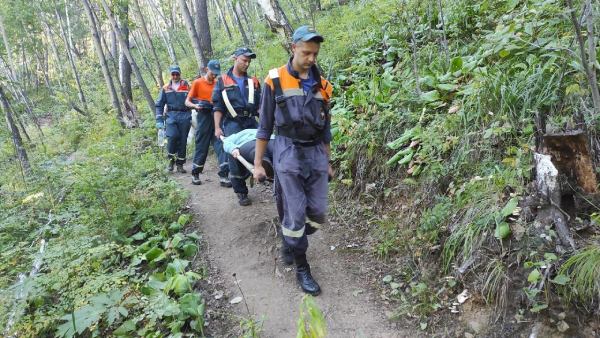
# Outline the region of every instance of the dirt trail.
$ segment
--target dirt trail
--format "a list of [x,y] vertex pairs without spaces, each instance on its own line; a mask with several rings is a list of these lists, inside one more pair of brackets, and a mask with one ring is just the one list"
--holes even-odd
[[[273,221],[276,216],[275,206],[271,199],[270,187],[258,186],[251,188],[249,195],[253,202],[251,207],[238,207],[236,196],[231,189],[219,187],[215,170],[209,170],[201,176],[203,184],[199,186],[192,185],[190,174],[176,174],[177,180],[191,192],[191,207],[196,215],[197,224],[208,245],[209,262],[215,266],[224,281],[225,295],[222,299],[224,303],[241,294],[233,281],[232,273],[236,274],[249,306],[255,317],[264,319],[261,337],[295,337],[300,302],[303,295],[295,280],[294,270],[277,260],[280,240],[275,237],[275,226]],[[360,273],[358,265],[348,264],[337,250],[331,250],[331,246],[335,245],[332,231],[326,229],[311,236],[308,257],[315,277],[324,291],[316,299],[327,320],[329,337],[406,337],[415,335],[392,328],[384,315],[384,310],[375,300],[364,280],[369,277]],[[233,306],[236,313],[248,317],[243,302]],[[207,163],[207,168],[215,168],[214,163]]]

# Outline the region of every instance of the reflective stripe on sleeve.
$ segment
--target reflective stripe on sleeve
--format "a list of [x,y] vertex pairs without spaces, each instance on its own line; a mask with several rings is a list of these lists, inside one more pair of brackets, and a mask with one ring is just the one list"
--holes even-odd
[[222,97],[225,104],[230,114],[233,118],[237,117],[237,114],[231,104],[227,94],[226,90],[223,90],[222,93]]
[[248,101],[249,104],[254,104],[254,97],[255,91],[253,79],[249,78],[247,80],[248,84],[248,88],[249,92]]
[[282,227],[282,232],[283,236],[296,238],[300,238],[304,235],[305,229],[304,225],[301,229],[297,230],[292,230],[288,229],[283,226]]

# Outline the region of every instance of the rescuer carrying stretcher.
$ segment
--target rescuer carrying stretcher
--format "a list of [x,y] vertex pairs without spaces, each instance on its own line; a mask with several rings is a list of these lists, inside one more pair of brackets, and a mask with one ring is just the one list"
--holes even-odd
[[[308,244],[307,235],[311,234],[327,222],[328,177],[333,175],[332,169],[329,163],[331,134],[330,127],[329,102],[332,95],[332,85],[321,76],[316,64],[317,56],[324,38],[313,29],[307,26],[301,26],[293,33],[292,56],[287,64],[269,71],[262,94],[254,163],[254,177],[259,180],[266,175],[262,162],[268,144],[273,143],[273,162],[275,173],[275,194],[283,238],[282,259],[289,264],[295,262],[297,280],[303,291],[317,296],[322,290],[312,276],[306,255]],[[269,138],[274,131],[275,139],[269,142]]]

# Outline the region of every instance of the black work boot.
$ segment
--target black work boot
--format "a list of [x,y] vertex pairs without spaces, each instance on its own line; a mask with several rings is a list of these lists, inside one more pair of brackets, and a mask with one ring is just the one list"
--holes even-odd
[[183,164],[177,164],[176,167],[177,172],[180,173],[187,173],[187,171],[183,168]]
[[321,293],[321,289],[317,282],[314,279],[311,274],[310,267],[308,263],[307,264],[296,267],[296,276],[299,284],[303,291],[313,296],[317,296]]
[[220,186],[223,187],[231,188],[232,186],[232,184],[228,177],[221,177],[219,178],[220,184]]
[[283,262],[287,265],[290,265],[294,263],[294,257],[293,250],[285,243],[284,239],[283,242],[281,250],[281,258]]
[[321,292],[321,288],[311,275],[310,266],[307,261],[305,254],[295,254],[294,256],[296,263],[296,277],[299,284],[303,291],[313,296],[318,296]]
[[175,161],[171,159],[169,162],[167,169],[168,172],[173,172],[175,164]]
[[238,198],[238,203],[242,206],[248,206],[252,204],[251,200],[249,199],[247,194],[245,193],[239,193],[237,194]]
[[192,184],[195,185],[201,185],[202,183],[199,176],[201,174],[197,173],[192,173]]

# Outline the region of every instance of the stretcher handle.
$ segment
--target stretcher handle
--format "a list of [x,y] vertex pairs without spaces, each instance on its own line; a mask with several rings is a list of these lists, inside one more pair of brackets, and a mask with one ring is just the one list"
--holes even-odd
[[[237,158],[238,161],[245,167],[254,175],[254,166],[247,161],[240,153]],[[264,176],[262,176],[257,180],[261,183],[263,183],[266,179],[266,177]],[[225,141],[223,140],[226,138],[221,135],[220,137],[221,141]]]

